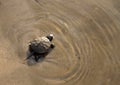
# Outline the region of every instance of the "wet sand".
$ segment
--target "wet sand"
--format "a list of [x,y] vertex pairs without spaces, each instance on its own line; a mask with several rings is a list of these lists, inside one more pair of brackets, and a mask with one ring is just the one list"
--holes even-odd
[[[120,0],[0,0],[0,85],[120,85],[120,26]],[[24,60],[26,57],[27,46],[29,41],[35,39],[36,37],[48,35],[46,34],[53,33],[55,36],[54,42],[56,46],[55,48],[43,61],[31,66],[27,65],[27,64]]]

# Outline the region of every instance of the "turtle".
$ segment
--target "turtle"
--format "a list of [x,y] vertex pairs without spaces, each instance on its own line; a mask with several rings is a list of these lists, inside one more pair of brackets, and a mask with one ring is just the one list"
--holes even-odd
[[52,42],[53,38],[53,34],[49,34],[49,35],[41,37],[39,37],[31,41],[30,42],[28,47],[29,55],[28,54],[27,59],[30,59],[31,57],[35,57],[34,58],[36,62],[41,58],[45,57],[55,46]]

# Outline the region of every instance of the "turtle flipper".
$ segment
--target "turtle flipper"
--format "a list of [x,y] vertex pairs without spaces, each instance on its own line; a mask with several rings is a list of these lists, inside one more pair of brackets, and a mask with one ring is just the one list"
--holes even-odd
[[31,58],[32,57],[34,53],[33,52],[29,52],[27,55],[27,56],[26,60]]
[[50,46],[52,49],[56,47],[55,46],[54,44],[50,44],[52,45]]

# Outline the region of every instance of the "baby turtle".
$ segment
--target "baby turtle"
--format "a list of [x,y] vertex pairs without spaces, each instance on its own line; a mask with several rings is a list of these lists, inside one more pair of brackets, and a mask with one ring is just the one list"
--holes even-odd
[[39,59],[42,58],[43,58],[55,47],[53,43],[52,42],[53,38],[53,34],[49,34],[49,35],[43,37],[39,37],[34,40],[30,42],[28,52],[29,50],[29,53],[27,57],[27,59],[31,59],[29,58],[33,57],[37,63]]

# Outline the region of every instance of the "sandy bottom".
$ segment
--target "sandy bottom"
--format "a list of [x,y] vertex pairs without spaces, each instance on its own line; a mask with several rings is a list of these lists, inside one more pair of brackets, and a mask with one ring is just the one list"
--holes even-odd
[[[0,85],[120,85],[120,0],[0,0]],[[29,66],[24,59],[26,58],[26,53],[29,41],[34,39],[39,36],[44,36],[52,32],[55,36],[55,39],[53,41],[56,47],[44,60],[36,64]]]

